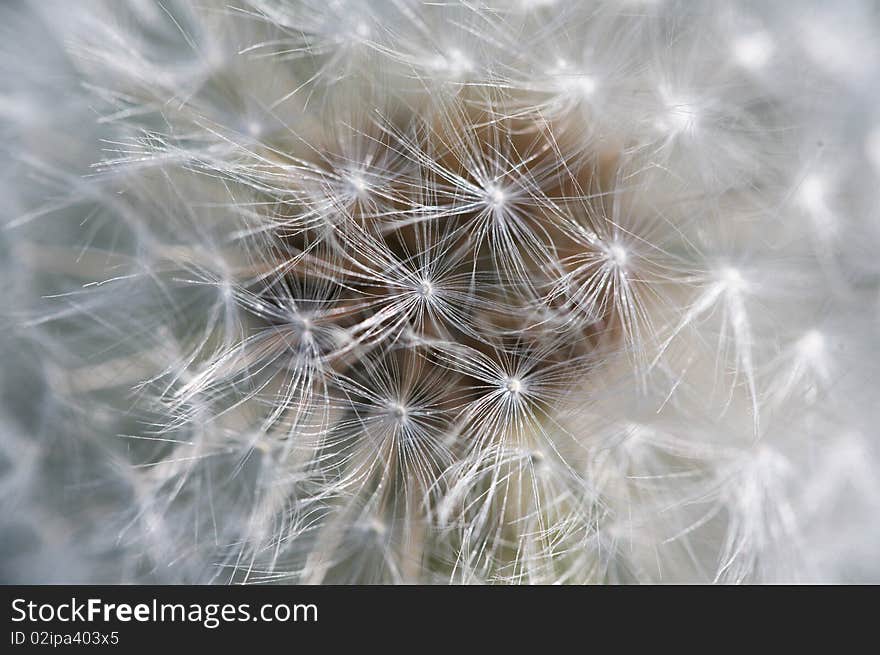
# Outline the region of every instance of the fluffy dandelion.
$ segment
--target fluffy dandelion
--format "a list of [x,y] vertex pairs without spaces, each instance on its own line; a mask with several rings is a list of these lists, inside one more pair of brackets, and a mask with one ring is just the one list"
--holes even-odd
[[3,397],[0,414],[0,574],[16,582],[299,583],[722,583],[876,581],[880,525],[877,356],[880,281],[877,203],[880,16],[870,3],[817,4],[545,2],[153,1],[97,1],[4,4],[0,112],[3,152]]

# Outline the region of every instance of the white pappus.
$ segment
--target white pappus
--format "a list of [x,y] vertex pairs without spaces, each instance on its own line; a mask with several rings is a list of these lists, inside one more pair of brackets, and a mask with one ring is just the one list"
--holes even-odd
[[880,580],[880,358],[880,13],[872,2],[802,3],[564,0],[525,1],[185,0],[8,2],[0,10],[0,144],[7,163],[0,174],[3,295],[0,390],[0,580],[10,582],[297,583],[630,583],[867,582]]

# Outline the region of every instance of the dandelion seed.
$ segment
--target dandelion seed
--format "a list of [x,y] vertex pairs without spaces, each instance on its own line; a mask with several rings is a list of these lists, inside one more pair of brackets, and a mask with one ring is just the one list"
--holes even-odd
[[666,110],[666,114],[658,123],[661,129],[665,129],[673,134],[686,133],[693,133],[699,125],[699,113],[697,107],[691,102],[683,97],[677,96],[666,89],[661,89],[660,94]]
[[608,255],[615,266],[622,269],[626,266],[627,260],[627,253],[624,247],[618,244],[613,244],[608,247]]
[[737,37],[733,43],[733,53],[737,62],[744,67],[750,70],[758,70],[765,66],[774,51],[774,45],[770,36],[764,32],[756,32]]

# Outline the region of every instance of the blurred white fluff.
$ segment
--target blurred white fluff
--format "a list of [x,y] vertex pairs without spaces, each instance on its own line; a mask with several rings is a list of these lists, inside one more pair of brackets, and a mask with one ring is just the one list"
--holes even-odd
[[453,3],[310,0],[66,2],[7,2],[0,8],[2,255],[4,290],[0,435],[0,579],[9,582],[609,583],[880,582],[880,359],[880,194],[880,14],[873,3],[501,0]]

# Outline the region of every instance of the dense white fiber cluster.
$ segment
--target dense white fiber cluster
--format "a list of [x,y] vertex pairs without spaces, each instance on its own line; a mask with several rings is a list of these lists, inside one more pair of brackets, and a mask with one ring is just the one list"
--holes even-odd
[[880,64],[880,11],[875,3],[646,0],[133,0],[5,1],[0,9],[0,220],[2,400],[0,414],[0,578],[7,582],[615,583],[880,581]]

